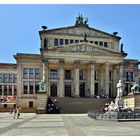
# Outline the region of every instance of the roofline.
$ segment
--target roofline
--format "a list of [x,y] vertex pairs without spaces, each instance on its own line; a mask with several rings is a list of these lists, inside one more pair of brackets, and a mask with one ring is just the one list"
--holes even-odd
[[82,27],[86,28],[100,32],[111,36],[120,40],[122,38],[119,36],[113,35],[113,34],[102,31],[94,28],[83,25],[79,25],[81,26],[70,26],[57,28],[45,30],[39,31],[40,36],[42,32],[43,33],[47,32],[45,33],[50,32],[56,30],[66,29],[71,28],[78,27]]
[[15,63],[0,63],[0,65],[10,65],[17,66],[17,64]]
[[41,58],[41,54],[34,54],[22,53],[18,53],[15,55],[13,55],[15,59],[22,57],[36,57]]

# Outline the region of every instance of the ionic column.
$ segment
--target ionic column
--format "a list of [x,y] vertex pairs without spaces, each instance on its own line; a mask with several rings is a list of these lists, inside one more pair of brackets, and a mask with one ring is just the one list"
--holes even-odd
[[117,81],[117,68],[118,67],[114,66],[113,73],[113,96],[116,97],[117,93],[117,87],[116,89]]
[[105,94],[108,95],[109,95],[109,63],[107,61],[105,64]]
[[79,97],[79,71],[80,61],[76,61],[75,64],[75,96],[78,97]]
[[60,80],[59,82],[60,86],[60,94],[59,95],[60,97],[64,97],[64,60],[59,60],[59,65],[60,69],[58,70],[60,70],[59,74]]
[[90,65],[90,91],[91,95],[89,96],[94,97],[95,92],[94,94],[95,88],[95,67],[93,63],[91,64]]

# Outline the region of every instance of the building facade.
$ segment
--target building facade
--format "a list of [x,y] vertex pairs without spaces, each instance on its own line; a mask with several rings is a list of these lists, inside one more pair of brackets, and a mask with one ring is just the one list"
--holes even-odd
[[[138,67],[140,63],[138,60],[128,59],[124,59],[127,55],[123,49],[123,44],[120,45],[120,41],[121,37],[117,36],[116,31],[112,34],[101,31],[94,28],[89,27],[86,20],[85,21],[81,16],[77,17],[75,25],[67,27],[54,29],[47,29],[43,25],[43,30],[39,31],[40,41],[40,54],[29,54],[17,53],[14,57],[18,63],[14,64],[0,64],[0,92],[1,96],[6,95],[12,94],[17,96],[17,104],[22,108],[28,109],[31,108],[35,110],[37,105],[36,97],[36,93],[39,91],[39,87],[38,83],[42,80],[46,82],[47,86],[46,85],[47,94],[52,97],[89,97],[93,98],[99,95],[102,97],[116,97],[116,85],[120,79],[122,80],[125,85],[125,94],[129,94],[132,81],[133,82],[138,82],[140,85],[140,71]],[[9,82],[4,80],[9,79]],[[12,79],[12,85],[11,82],[11,77]]]

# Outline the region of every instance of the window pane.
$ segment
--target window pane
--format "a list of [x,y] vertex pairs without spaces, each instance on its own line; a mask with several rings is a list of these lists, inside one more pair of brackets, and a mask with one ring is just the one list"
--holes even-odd
[[98,45],[98,41],[95,41],[95,44]]
[[65,39],[65,44],[68,44],[68,39]]
[[14,74],[14,83],[17,83],[17,76],[18,75]]
[[17,87],[18,86],[14,85],[14,95],[17,95]]
[[9,82],[12,83],[13,81],[12,74],[9,74]]
[[71,79],[71,70],[65,70],[65,79]]
[[85,71],[81,70],[79,72],[79,78],[80,80],[84,80],[84,72]]
[[2,95],[2,85],[0,85],[0,95]]
[[79,41],[80,40],[75,40],[75,43],[78,43]]
[[63,39],[60,39],[60,45],[63,45]]
[[4,95],[7,96],[7,85],[4,85]]
[[52,79],[56,79],[57,77],[57,70],[51,70],[50,75],[51,80]]
[[70,44],[72,44],[74,41],[75,40],[70,40]]
[[35,93],[38,93],[39,89],[39,82],[35,82]]
[[103,42],[99,42],[99,45],[102,46],[103,46]]
[[33,101],[29,101],[29,108],[33,108]]
[[7,75],[8,74],[4,74],[4,83],[7,83],[8,82]]
[[33,94],[33,88],[34,82],[29,82],[29,85],[30,89],[29,88],[30,94]]
[[23,78],[28,78],[28,70],[29,69],[25,68],[23,70]]
[[90,43],[93,43],[93,41],[90,41]]
[[27,94],[28,92],[28,83],[29,82],[25,81],[23,83],[23,88],[24,94]]
[[2,83],[2,73],[0,73],[0,83]]
[[108,47],[107,42],[104,42],[104,47]]
[[9,85],[9,95],[12,95],[12,85]]
[[95,80],[99,80],[98,76],[99,78],[98,73],[98,72],[99,71],[95,70]]
[[58,39],[54,39],[54,46],[58,46]]
[[29,78],[34,78],[34,70],[35,69],[31,68],[29,70]]
[[80,42],[83,42],[83,40],[80,40]]
[[39,78],[39,68],[36,68],[35,71],[35,78]]

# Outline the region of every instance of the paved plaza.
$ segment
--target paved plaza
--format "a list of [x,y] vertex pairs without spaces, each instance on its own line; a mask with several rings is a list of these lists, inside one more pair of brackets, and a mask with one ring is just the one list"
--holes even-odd
[[43,114],[25,113],[21,113],[21,115],[20,119],[13,119],[13,118],[12,114],[8,113],[0,113],[0,135],[3,136],[129,136],[127,135],[134,136],[139,136],[140,134],[140,121],[123,122],[109,121],[95,120],[91,118],[88,117],[87,114],[60,114],[56,115],[52,114]]

